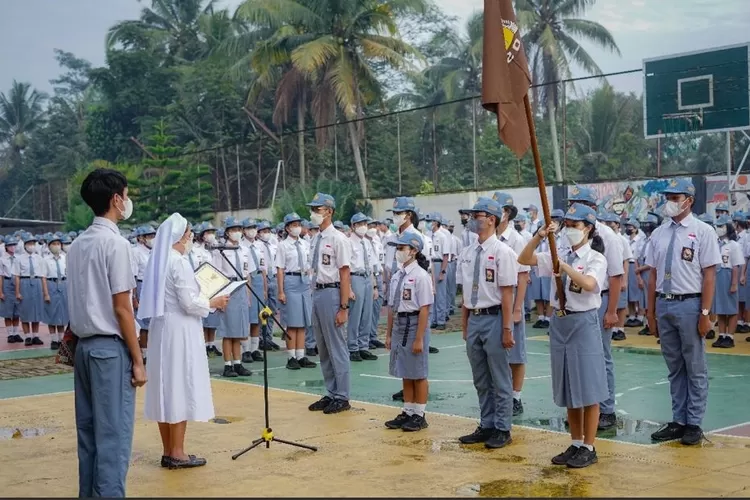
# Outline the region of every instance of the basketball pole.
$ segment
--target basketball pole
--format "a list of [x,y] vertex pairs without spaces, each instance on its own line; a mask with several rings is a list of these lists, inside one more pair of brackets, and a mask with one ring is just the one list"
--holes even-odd
[[733,190],[732,181],[732,173],[733,167],[732,163],[731,138],[731,132],[726,132],[726,151],[727,173],[728,202],[728,207],[731,208],[732,202],[732,194]]

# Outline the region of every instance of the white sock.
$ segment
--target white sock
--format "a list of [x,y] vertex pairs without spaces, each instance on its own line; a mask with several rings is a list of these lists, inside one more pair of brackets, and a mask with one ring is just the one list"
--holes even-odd
[[205,342],[205,347],[208,348],[212,345],[211,344],[210,342]]
[[520,400],[521,398],[521,391],[513,391],[513,399]]
[[305,357],[305,350],[303,349],[296,349],[295,352],[295,356],[297,360],[300,360]]
[[738,325],[744,325],[746,324],[745,321],[741,320],[739,320],[738,323]]
[[250,337],[250,348],[251,352],[259,351],[259,347],[260,337]]
[[637,315],[637,319],[642,322],[643,322],[644,318],[644,316],[643,315],[639,315],[638,317]]
[[628,318],[630,320],[635,320],[635,315],[629,315]]
[[246,340],[241,340],[240,344],[241,346],[241,351],[242,353],[249,352],[250,350],[250,346],[248,341]]
[[30,338],[30,335],[28,333],[24,332],[23,335],[24,339],[26,339]]
[[734,337],[733,334],[725,334],[725,336],[731,339],[735,338]]
[[211,346],[216,347],[216,341],[210,341],[212,342],[208,342],[207,345]]
[[60,342],[60,334],[58,332],[54,332],[56,333],[52,334],[53,340],[57,342]]
[[426,407],[426,404],[421,404],[413,403],[413,409],[414,413],[420,416],[424,416],[425,411]]
[[582,446],[583,444],[583,440],[572,440],[572,445],[578,448]]
[[295,357],[295,350],[293,349],[287,349],[287,353],[288,359],[294,359]]
[[584,443],[584,444],[581,445],[589,450],[589,451],[593,451],[594,449],[593,445],[589,445]]
[[232,366],[232,362],[230,361],[225,361],[225,366]]
[[239,360],[233,360],[233,364],[236,365],[240,365],[241,363],[241,361]]
[[404,406],[404,411],[407,415],[412,416],[415,412],[414,403],[405,403]]

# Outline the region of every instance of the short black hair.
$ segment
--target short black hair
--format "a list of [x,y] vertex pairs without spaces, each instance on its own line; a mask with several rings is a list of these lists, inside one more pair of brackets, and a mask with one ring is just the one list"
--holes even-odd
[[93,171],[86,177],[81,186],[80,194],[85,203],[90,207],[96,216],[102,216],[109,210],[110,202],[115,195],[123,196],[125,189],[128,185],[126,177],[120,172],[110,169],[99,168]]

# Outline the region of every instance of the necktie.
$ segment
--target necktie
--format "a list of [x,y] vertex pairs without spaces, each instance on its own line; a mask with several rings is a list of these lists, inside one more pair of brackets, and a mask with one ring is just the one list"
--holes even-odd
[[672,230],[672,235],[667,250],[665,264],[665,272],[663,280],[663,293],[670,294],[672,290],[672,281],[671,283],[672,276],[671,272],[675,241],[678,227],[676,223],[672,222],[670,226]]
[[479,279],[481,263],[481,254],[483,249],[480,244],[477,248],[474,265],[472,286],[471,295],[470,299],[472,308],[475,308],[478,302]]
[[313,279],[313,285],[316,283],[319,266],[319,253],[320,245],[322,238],[319,233],[316,237],[315,245],[312,260],[313,272],[314,270]]
[[241,262],[239,254],[239,247],[235,250],[236,270],[238,274],[238,277],[242,278],[243,274],[242,276],[243,271]]
[[[568,255],[566,259],[566,263],[571,266],[573,262],[574,262],[576,257],[576,253],[572,250]],[[563,274],[562,278],[563,290],[562,292],[564,293],[567,283],[568,279],[568,275],[567,274]]]
[[306,275],[303,263],[303,258],[301,250],[301,244],[298,238],[295,242],[295,249],[296,249],[299,271],[301,274],[303,283],[306,283],[309,277]]
[[260,267],[259,262],[256,251],[254,245],[250,245],[250,249],[251,255],[255,265],[256,271],[260,271]]
[[59,258],[56,258],[55,261],[56,264],[57,278],[59,281],[62,277],[61,269],[60,265],[60,261]]
[[402,293],[402,289],[401,289],[406,273],[405,271],[402,271],[398,281],[397,287],[396,287],[394,300],[393,309],[392,309],[394,313],[398,313],[398,309],[401,301]]
[[393,261],[392,262],[391,272],[392,276],[397,270],[398,265],[396,257],[397,251],[397,247],[394,247]]
[[[188,252],[188,257],[190,264],[193,269],[195,269],[194,262],[192,254],[192,252],[190,252],[189,254]],[[59,271],[59,263],[58,265],[58,273]]]
[[33,262],[32,255],[29,255],[29,276],[32,278],[36,277],[35,276],[35,272]]
[[[268,262],[266,268],[267,274],[270,276],[275,276],[276,272],[275,271],[275,267],[273,262]],[[267,242],[263,242],[266,248],[269,261],[271,260],[272,255],[270,245],[271,244]]]
[[367,276],[369,276],[371,271],[369,263],[368,253],[365,244],[364,239],[361,239],[360,241],[363,253],[364,262],[365,274]]

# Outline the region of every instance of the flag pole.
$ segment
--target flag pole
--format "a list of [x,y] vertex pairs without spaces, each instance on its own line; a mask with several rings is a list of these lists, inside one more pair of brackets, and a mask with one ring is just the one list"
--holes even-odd
[[[524,104],[528,127],[530,136],[531,146],[540,195],[545,224],[545,229],[552,223],[551,216],[544,177],[535,128],[533,115],[529,99],[528,92],[524,95]],[[555,276],[557,295],[560,310],[564,310],[566,305],[562,279],[559,273],[559,259],[554,234],[548,231],[548,238],[553,269]]]

